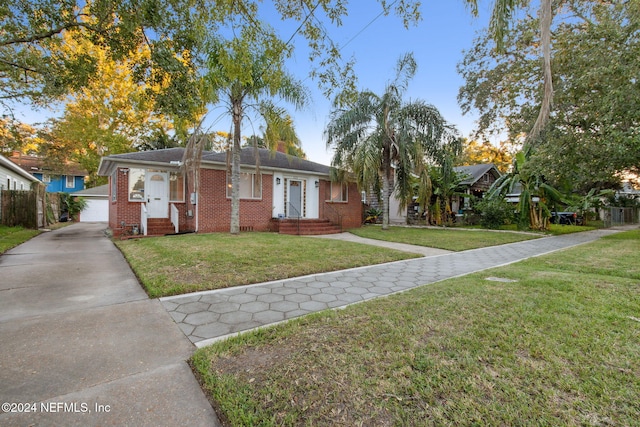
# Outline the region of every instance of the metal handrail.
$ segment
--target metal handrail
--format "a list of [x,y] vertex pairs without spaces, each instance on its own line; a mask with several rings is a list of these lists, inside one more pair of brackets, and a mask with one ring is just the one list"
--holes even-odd
[[331,215],[327,215],[327,211],[325,209],[325,217],[331,222],[339,226],[341,232],[343,231],[342,222],[342,214],[339,212],[333,207],[332,207],[330,203],[325,202],[325,207],[327,207],[329,211],[337,217],[337,220],[335,221],[329,216]]
[[294,218],[296,218],[297,234],[300,235],[300,222],[301,214],[295,206],[290,202],[288,202],[288,206],[287,215],[288,218],[292,218],[291,211],[293,211],[298,215]]

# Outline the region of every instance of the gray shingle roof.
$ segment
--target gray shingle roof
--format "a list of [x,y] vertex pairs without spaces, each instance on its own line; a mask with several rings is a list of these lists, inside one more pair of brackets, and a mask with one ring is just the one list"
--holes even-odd
[[[113,155],[103,158],[98,173],[101,175],[109,175],[111,164],[120,162],[133,163],[137,162],[146,163],[162,163],[179,162],[183,159],[184,148],[171,148],[165,149]],[[324,165],[281,153],[272,151],[267,149],[258,149],[259,163],[260,167],[311,172],[324,175],[328,175],[330,170],[329,166]],[[208,164],[226,165],[226,153],[205,152],[202,155],[202,164]],[[255,166],[255,149],[251,147],[241,149],[241,165],[250,166]]]
[[462,174],[466,176],[464,180],[460,182],[460,185],[472,185],[476,182],[485,174],[492,169],[495,169],[496,176],[501,176],[494,164],[480,164],[478,165],[474,165],[454,167],[454,171]]
[[90,188],[76,192],[70,194],[73,196],[92,197],[107,197],[109,194],[109,184],[99,186]]

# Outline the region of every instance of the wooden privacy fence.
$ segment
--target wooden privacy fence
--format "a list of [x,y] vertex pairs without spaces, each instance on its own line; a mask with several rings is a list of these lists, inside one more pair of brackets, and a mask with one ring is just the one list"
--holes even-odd
[[58,220],[60,208],[60,198],[58,194],[45,192],[44,186],[38,185],[29,191],[13,190],[4,190],[0,192],[0,224],[8,226],[21,226],[26,228],[35,229],[44,227]]
[[606,227],[612,226],[630,224],[637,224],[640,220],[640,208],[636,207],[611,207],[604,210],[604,221]]

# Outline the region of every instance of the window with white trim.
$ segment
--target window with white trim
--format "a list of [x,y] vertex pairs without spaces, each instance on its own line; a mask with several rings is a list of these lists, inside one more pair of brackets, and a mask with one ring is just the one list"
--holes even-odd
[[145,169],[130,168],[128,172],[128,200],[132,202],[145,202]]
[[51,178],[50,175],[46,174],[43,174],[42,177],[42,181],[45,183],[49,183],[51,182]]
[[335,202],[348,202],[348,183],[331,182],[330,189],[330,193],[328,201]]
[[[247,173],[240,173],[240,199],[261,199],[262,197],[261,174]],[[231,179],[231,175],[227,173],[227,198],[231,197],[232,190]]]
[[117,198],[117,175],[118,170],[116,169],[113,173],[111,177],[111,200],[116,202]]
[[66,175],[65,178],[65,184],[66,188],[74,188],[75,186],[75,178],[74,176]]
[[179,172],[170,172],[169,187],[170,185],[170,193],[169,202],[185,202],[185,184],[184,175]]

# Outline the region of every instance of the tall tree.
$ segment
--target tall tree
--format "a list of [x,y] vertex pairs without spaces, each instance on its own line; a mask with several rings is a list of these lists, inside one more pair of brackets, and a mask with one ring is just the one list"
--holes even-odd
[[[92,1],[62,0],[26,0],[18,2],[10,2],[0,9],[0,100],[28,100],[45,104],[72,89],[77,90],[91,81],[98,65],[95,58],[88,51],[70,56],[59,49],[64,34],[98,43],[107,47],[112,59],[119,60],[136,51],[140,45],[145,43],[151,47],[152,57],[138,63],[136,76],[142,81],[158,80],[171,73],[174,83],[192,73],[193,67],[185,53],[194,50],[204,29],[198,23],[201,16],[208,16],[208,5],[204,2],[193,0],[118,0]],[[165,91],[163,95],[172,97],[171,91]]]
[[493,163],[502,173],[506,172],[512,163],[512,148],[508,141],[502,141],[498,147],[488,142],[480,142],[476,140],[469,140],[463,139],[463,149],[461,155],[456,158],[455,163],[456,166],[473,165],[484,163]]
[[[577,191],[585,194],[592,188],[608,188],[616,185],[619,174],[627,170],[640,172],[640,140],[637,129],[640,123],[640,87],[637,83],[640,79],[640,16],[637,2],[601,2],[595,1],[568,1],[564,3],[565,11],[559,18],[554,33],[553,57],[556,86],[553,112],[549,124],[528,162],[557,188]],[[468,51],[459,67],[466,82],[460,91],[459,98],[464,110],[476,109],[480,113],[478,130],[480,134],[490,133],[502,123],[514,141],[530,128],[536,117],[535,105],[539,104],[542,93],[537,89],[536,78],[540,71],[536,17],[524,17],[509,31],[503,54],[496,53],[486,35],[476,40],[474,48]]]
[[[531,129],[527,132],[525,142],[529,144],[536,142],[547,122],[550,114],[553,100],[553,84],[551,64],[551,31],[554,14],[552,0],[540,0],[538,9],[539,25],[539,45],[542,52],[542,61],[543,93],[537,117]],[[518,8],[525,7],[531,3],[529,0],[494,0],[494,4],[488,31],[491,38],[495,41],[498,52],[503,52],[505,36],[513,22]],[[478,0],[464,0],[471,7],[474,13],[477,13]]]
[[339,170],[350,171],[354,173],[360,187],[364,189],[375,188],[382,188],[383,216],[383,229],[389,229],[389,199],[392,193],[391,182],[395,174],[395,191],[401,203],[401,208],[406,206],[413,196],[413,188],[411,184],[411,175],[415,172],[422,173],[427,158],[436,158],[441,154],[440,150],[446,139],[455,139],[453,130],[448,126],[437,109],[421,100],[405,102],[403,96],[407,89],[408,84],[415,74],[417,66],[412,54],[406,54],[397,61],[395,80],[388,83],[382,96],[369,91],[363,91],[358,94],[355,102],[346,108],[337,108],[332,112],[330,121],[325,131],[328,145],[336,149],[331,165]]
[[[46,104],[50,99],[65,93],[69,89],[85,86],[92,78],[96,63],[89,54],[71,58],[61,55],[55,50],[65,32],[107,45],[115,59],[119,60],[136,50],[141,43],[148,44],[152,53],[150,60],[138,63],[136,77],[141,81],[156,83],[171,75],[171,84],[156,95],[165,111],[178,114],[193,101],[197,104],[198,92],[194,83],[194,72],[201,65],[203,42],[210,34],[221,34],[243,28],[278,38],[276,30],[261,25],[265,9],[274,7],[282,20],[297,23],[297,30],[291,35],[284,35],[291,40],[298,35],[304,38],[309,46],[310,74],[320,82],[327,94],[339,87],[354,87],[353,62],[343,62],[340,53],[340,46],[332,40],[326,29],[328,25],[339,26],[349,11],[349,0],[303,0],[294,2],[287,0],[275,0],[268,5],[256,0],[22,0],[18,2],[8,2],[0,10],[0,101],[8,99],[31,100]],[[419,0],[378,0],[384,14],[394,13],[401,19],[405,27],[415,24],[421,19]],[[233,29],[228,25],[233,20]]]
[[269,36],[256,41],[252,31],[243,29],[238,37],[228,40],[215,39],[211,41],[208,60],[208,67],[205,79],[212,100],[223,104],[226,112],[231,118],[233,130],[231,150],[231,234],[238,234],[240,230],[240,158],[242,137],[241,133],[243,120],[253,113],[265,120],[267,128],[271,128],[276,136],[284,132],[292,132],[289,117],[285,109],[275,104],[270,98],[277,97],[300,109],[307,103],[308,96],[302,84],[287,73],[284,67],[284,59],[288,51],[285,45],[277,39]]
[[[138,63],[148,60],[152,54],[147,45],[142,45],[134,52],[130,52],[129,56],[121,60],[115,61],[109,51],[108,47],[95,44],[84,38],[75,39],[72,34],[66,33],[61,38],[61,44],[58,49],[68,58],[86,55],[92,56],[97,68],[91,81],[85,86],[76,90],[70,90],[65,97],[64,113],[62,117],[51,121],[51,137],[47,143],[39,148],[50,157],[62,157],[80,164],[89,174],[91,183],[97,182],[96,172],[102,156],[139,150],[144,148],[149,139],[158,134],[165,134],[173,128],[169,118],[156,112],[155,98],[148,94],[161,91],[161,85],[142,85],[137,83],[133,69]],[[170,84],[168,79],[164,85]]]
[[[264,128],[263,136],[252,135],[246,139],[244,146],[249,147],[265,148],[274,151],[280,151],[288,155],[303,158],[307,157],[301,146],[301,142],[296,133],[292,117],[287,116],[283,118],[286,122],[284,127],[280,126],[275,128],[271,125]],[[266,120],[270,123],[272,121]]]

